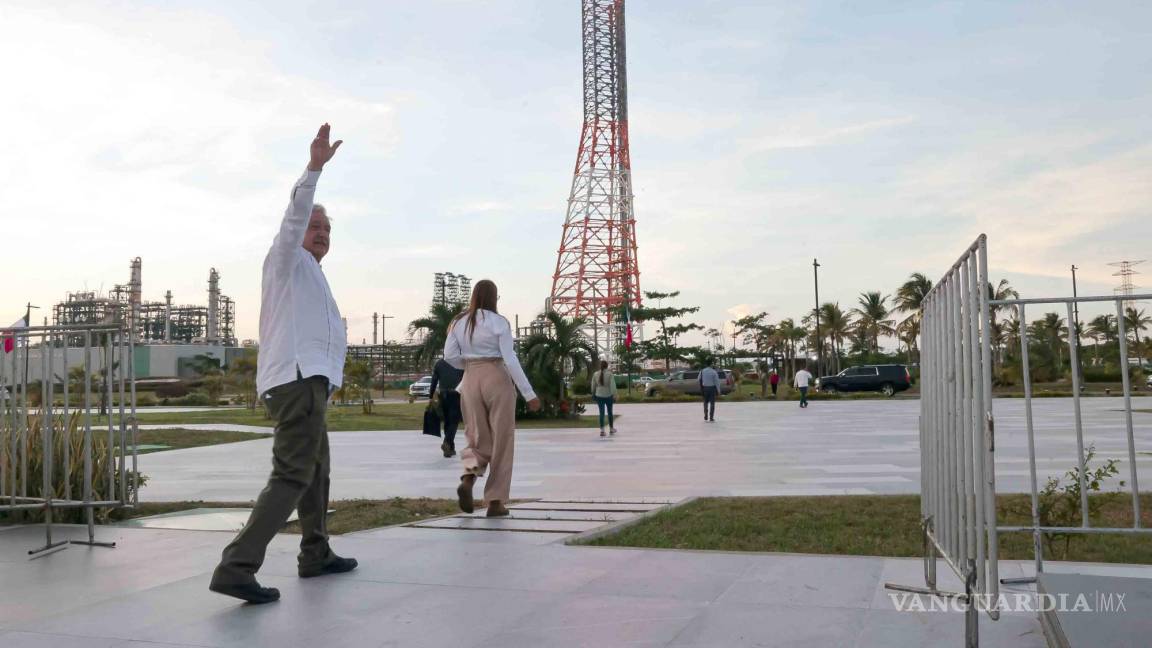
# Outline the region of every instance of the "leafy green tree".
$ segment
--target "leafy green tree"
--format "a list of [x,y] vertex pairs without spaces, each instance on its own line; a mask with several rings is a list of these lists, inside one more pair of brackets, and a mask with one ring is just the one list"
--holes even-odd
[[[632,311],[633,318],[638,321],[659,323],[661,329],[655,339],[644,341],[645,354],[650,358],[664,361],[666,373],[670,373],[670,365],[673,360],[682,360],[686,354],[686,350],[676,344],[678,338],[685,333],[694,330],[702,330],[703,326],[693,323],[669,323],[692,313],[698,312],[700,307],[666,307],[659,304],[656,308],[642,307]],[[645,291],[645,299],[661,302],[665,299],[673,299],[680,295],[679,291],[667,292]]]
[[416,360],[422,367],[430,367],[434,361],[443,351],[448,332],[454,319],[467,308],[464,303],[445,304],[437,303],[432,306],[428,314],[410,322],[408,331],[412,334],[423,333],[423,341],[416,353]]
[[372,392],[372,368],[369,362],[361,360],[352,360],[345,363],[344,374],[344,386],[347,392],[351,392],[350,396],[360,400],[364,414],[371,414],[373,405]]
[[199,375],[199,383],[213,406],[218,405],[225,388],[225,379],[220,359],[206,354],[199,354],[190,359],[189,366]]
[[227,384],[238,393],[248,409],[254,410],[258,401],[256,381],[258,351],[254,348],[247,348],[229,364],[227,375]]
[[684,357],[692,367],[701,368],[707,366],[709,362],[715,363],[716,359],[716,355],[710,348],[699,346],[685,347]]

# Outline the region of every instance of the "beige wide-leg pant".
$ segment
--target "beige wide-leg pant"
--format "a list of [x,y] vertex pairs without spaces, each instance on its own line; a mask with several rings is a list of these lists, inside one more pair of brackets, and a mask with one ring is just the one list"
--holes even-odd
[[505,502],[509,499],[514,456],[516,390],[502,359],[467,360],[464,378],[459,386],[467,446],[461,453],[465,473],[483,476],[489,467],[491,472],[485,484],[484,502],[498,501]]

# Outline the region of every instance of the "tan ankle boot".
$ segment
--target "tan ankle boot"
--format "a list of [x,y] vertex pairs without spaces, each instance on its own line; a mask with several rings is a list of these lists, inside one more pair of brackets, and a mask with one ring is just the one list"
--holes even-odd
[[486,517],[501,517],[508,516],[510,513],[508,509],[503,505],[503,503],[497,500],[492,500],[494,501],[488,502]]
[[476,480],[476,476],[472,474],[464,474],[461,478],[457,491],[459,508],[465,513],[472,513],[474,510],[474,503],[472,490]]

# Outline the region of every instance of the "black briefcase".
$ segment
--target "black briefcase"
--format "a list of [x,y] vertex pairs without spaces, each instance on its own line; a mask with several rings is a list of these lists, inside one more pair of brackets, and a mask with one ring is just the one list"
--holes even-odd
[[428,407],[425,411],[423,419],[423,434],[437,437],[441,437],[441,421],[439,415],[434,407]]

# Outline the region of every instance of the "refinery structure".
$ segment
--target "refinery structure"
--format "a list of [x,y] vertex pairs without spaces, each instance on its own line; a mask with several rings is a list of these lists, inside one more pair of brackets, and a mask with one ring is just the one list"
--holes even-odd
[[212,346],[236,346],[235,325],[235,301],[220,293],[220,276],[214,267],[208,271],[207,305],[174,304],[171,291],[166,291],[164,301],[143,301],[142,258],[136,257],[131,261],[129,283],[116,285],[104,296],[89,291],[69,292],[65,300],[54,305],[52,311],[53,325],[97,324],[119,321],[127,322],[132,329],[137,344],[200,344]]
[[[70,292],[51,308],[51,325],[65,327],[120,323],[127,328],[135,345],[133,360],[136,377],[142,379],[197,378],[201,358],[213,358],[224,367],[246,350],[238,346],[235,332],[236,303],[220,291],[220,273],[214,268],[208,270],[206,304],[174,303],[172,292],[166,290],[163,301],[144,301],[142,263],[140,256],[130,260],[129,282],[116,285],[105,294],[89,291]],[[55,366],[80,366],[83,362],[84,335],[63,336],[52,345]],[[30,349],[28,366],[21,369],[31,380],[39,380],[42,371],[40,356],[43,347]]]

